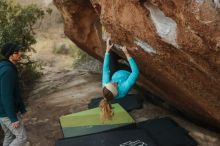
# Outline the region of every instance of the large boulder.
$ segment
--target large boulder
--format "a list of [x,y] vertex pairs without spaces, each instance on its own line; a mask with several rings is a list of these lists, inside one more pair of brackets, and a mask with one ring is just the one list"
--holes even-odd
[[220,129],[220,5],[219,0],[153,0],[54,0],[55,4],[63,16],[65,27],[64,31],[67,36],[82,49],[97,59],[102,60],[105,50],[105,45],[104,40],[108,34],[116,44],[113,50],[123,57],[122,53],[118,47],[124,45],[131,47],[130,52],[137,62],[141,72],[141,76],[139,79],[140,86],[160,97],[187,115],[202,122]]

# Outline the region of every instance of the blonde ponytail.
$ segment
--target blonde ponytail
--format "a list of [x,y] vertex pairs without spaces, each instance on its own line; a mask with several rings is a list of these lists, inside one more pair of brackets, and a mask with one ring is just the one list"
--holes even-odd
[[103,122],[107,120],[112,120],[112,118],[114,114],[113,110],[112,109],[111,104],[109,104],[105,98],[103,98],[100,103],[99,106],[99,107],[101,111],[100,117]]

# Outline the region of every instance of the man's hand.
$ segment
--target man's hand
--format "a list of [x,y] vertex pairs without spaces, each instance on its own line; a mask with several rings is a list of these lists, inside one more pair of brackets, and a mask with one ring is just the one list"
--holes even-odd
[[126,46],[125,46],[121,47],[121,48],[125,55],[127,59],[131,58],[130,54],[129,54],[127,49]]
[[17,122],[12,123],[12,127],[15,128],[19,128],[20,124],[19,121],[15,121]]
[[109,37],[106,42],[106,52],[109,52],[113,45],[114,44],[110,44],[110,37]]

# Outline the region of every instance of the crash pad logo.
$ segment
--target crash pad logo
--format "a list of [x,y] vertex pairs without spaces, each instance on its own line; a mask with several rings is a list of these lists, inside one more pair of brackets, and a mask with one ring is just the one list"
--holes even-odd
[[139,140],[135,141],[130,141],[120,144],[120,146],[148,146],[146,143]]

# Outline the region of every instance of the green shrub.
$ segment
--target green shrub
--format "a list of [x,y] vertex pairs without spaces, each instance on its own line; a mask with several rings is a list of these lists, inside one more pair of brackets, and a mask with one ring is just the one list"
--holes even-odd
[[82,50],[76,45],[71,42],[63,42],[61,43],[55,43],[53,47],[53,53],[57,54],[61,54],[68,55],[72,57],[73,57],[73,67],[79,69],[88,70],[97,72],[101,72],[101,67],[102,67],[101,63],[92,57]]
[[26,90],[30,88],[31,87],[32,87],[34,81],[43,75],[41,71],[39,71],[43,68],[41,68],[41,64],[38,62],[31,62],[27,63],[22,63],[18,64],[19,75],[22,80],[20,80],[21,86],[22,89]]
[[73,54],[75,49],[74,46],[67,43],[57,43],[59,44],[54,44],[53,49],[53,53],[57,54],[61,54],[73,56],[71,55]]
[[74,55],[72,55],[74,59],[73,66],[76,67],[80,66],[81,64],[85,64],[84,63],[89,61],[93,59],[92,57],[87,54],[87,53],[82,50],[78,48],[77,48],[73,54]]
[[99,61],[92,57],[82,50],[78,48],[77,47],[73,55],[74,60],[73,65],[74,68],[82,69],[84,70],[88,70],[96,72],[101,72],[102,68],[102,64]]
[[[37,5],[31,5],[23,7],[22,7],[18,4],[17,4],[10,0],[0,0],[0,45],[1,45],[7,42],[16,42],[21,44],[26,47],[25,48],[24,52],[31,52],[29,51],[35,52],[34,48],[31,46],[36,43],[36,41],[34,35],[34,26],[38,20],[43,18],[44,14],[44,11],[36,6]],[[25,59],[24,59],[23,63],[18,66],[18,68],[21,72],[20,75],[24,84],[26,84],[31,81],[35,80],[40,75],[37,69],[39,65],[32,61],[28,56],[24,56]]]

